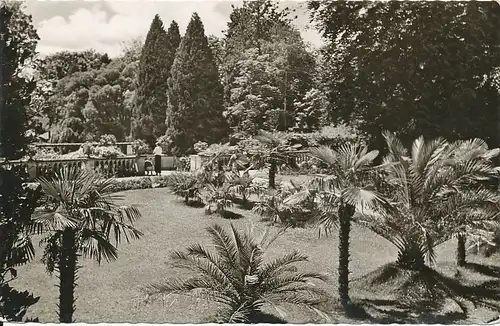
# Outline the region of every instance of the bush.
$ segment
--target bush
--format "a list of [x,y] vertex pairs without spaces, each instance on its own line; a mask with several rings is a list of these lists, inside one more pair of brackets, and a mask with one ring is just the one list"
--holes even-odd
[[95,148],[94,152],[98,157],[107,158],[115,158],[119,157],[124,156],[124,155],[120,149],[114,146],[99,146]]
[[180,157],[179,159],[179,163],[180,163],[178,167],[177,167],[179,171],[190,171],[190,165],[191,161],[189,157]]
[[206,150],[209,147],[207,143],[199,141],[193,145],[194,151],[197,153],[199,153]]
[[117,142],[117,140],[115,136],[111,134],[105,134],[100,137],[99,144],[101,146],[115,146]]
[[115,192],[130,190],[145,189],[152,188],[153,185],[150,177],[134,177],[136,178],[119,179],[115,179],[112,186],[112,190]]
[[85,142],[85,143],[81,145],[80,149],[82,153],[88,157],[95,155],[95,144],[90,142]]
[[200,191],[201,187],[198,177],[191,173],[174,173],[168,177],[168,181],[167,182],[173,193],[178,196],[184,198],[186,205],[192,200],[197,201],[201,201],[200,195]]
[[133,141],[132,146],[133,153],[136,155],[142,155],[150,153],[151,149],[150,148],[142,139],[138,139]]
[[295,227],[301,227],[313,221],[316,214],[315,207],[316,207],[312,197],[305,197],[298,203],[291,204],[286,200],[290,197],[304,190],[304,186],[290,183],[288,187],[281,183],[277,189],[268,189],[259,196],[259,202],[253,207],[253,211],[268,220],[274,223],[279,223]]
[[233,202],[233,195],[230,184],[227,183],[217,188],[214,184],[209,184],[204,187],[203,194],[203,198],[208,207],[214,207],[214,209],[209,209],[208,212],[215,212],[223,216],[227,208],[232,206]]

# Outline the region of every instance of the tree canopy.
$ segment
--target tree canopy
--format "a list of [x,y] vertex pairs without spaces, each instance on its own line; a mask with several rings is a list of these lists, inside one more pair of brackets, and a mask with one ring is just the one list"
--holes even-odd
[[491,144],[498,144],[497,128],[499,100],[499,89],[494,80],[494,71],[499,68],[500,56],[498,34],[500,27],[500,6],[494,2],[380,2],[310,1],[309,6],[313,21],[317,24],[327,42],[324,52],[326,58],[324,68],[329,72],[324,81],[331,104],[330,115],[335,120],[355,124],[372,137],[372,143],[380,149],[384,146],[381,131],[385,129],[395,132],[406,145],[421,134],[429,138],[441,136],[449,140],[479,137]]

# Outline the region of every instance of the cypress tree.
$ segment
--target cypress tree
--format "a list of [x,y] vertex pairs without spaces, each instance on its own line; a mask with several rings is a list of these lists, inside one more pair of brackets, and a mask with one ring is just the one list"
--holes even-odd
[[[169,70],[168,73],[167,84],[168,82],[168,78],[172,77],[171,76],[170,71],[172,66],[175,59],[177,49],[178,49],[181,42],[181,37],[178,25],[176,21],[172,21],[167,32],[167,38],[166,40],[168,45],[167,47],[169,50],[165,59],[167,66]],[[165,124],[168,125],[169,108],[167,103],[167,109],[165,117]]]
[[169,113],[167,121],[167,135],[171,142],[169,147],[173,154],[184,154],[190,151],[194,143],[198,141],[204,141],[208,143],[220,142],[227,132],[227,125],[223,116],[223,89],[218,77],[218,70],[204,30],[204,27],[197,13],[194,13],[179,47],[171,71],[171,77],[168,83]]
[[167,82],[170,74],[170,70],[180,39],[177,23],[173,22],[169,29],[169,34],[165,30],[161,19],[157,14],[152,22],[145,41],[141,54],[138,71],[134,131],[135,137],[146,140],[152,146],[157,138],[165,133],[166,128],[165,124],[166,112],[168,103],[167,98]]

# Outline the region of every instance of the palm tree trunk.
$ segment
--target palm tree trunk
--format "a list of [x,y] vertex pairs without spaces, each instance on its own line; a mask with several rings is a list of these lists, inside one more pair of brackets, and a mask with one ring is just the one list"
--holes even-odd
[[352,205],[340,205],[339,212],[339,243],[338,247],[339,251],[338,278],[338,289],[340,301],[343,307],[347,307],[350,301],[349,294],[349,240],[351,225],[351,219],[354,213],[355,209]]
[[456,262],[456,265],[461,267],[466,265],[466,261],[466,249],[465,251],[466,237],[463,235],[458,235],[457,240]]
[[276,171],[277,171],[276,160],[273,158],[271,158],[270,163],[269,173],[268,178],[269,178],[268,187],[271,189],[275,189],[276,187],[275,183]]
[[75,232],[72,228],[67,228],[63,231],[62,240],[62,246],[59,258],[59,282],[60,280],[59,289],[59,321],[62,323],[73,323],[73,315],[75,308],[74,304],[75,300],[74,295],[74,291],[76,286],[77,266],[77,249],[75,236]]

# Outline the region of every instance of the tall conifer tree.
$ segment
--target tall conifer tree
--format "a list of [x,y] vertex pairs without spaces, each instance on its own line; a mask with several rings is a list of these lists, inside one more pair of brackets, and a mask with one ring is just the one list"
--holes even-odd
[[165,122],[167,106],[168,102],[167,97],[167,82],[170,75],[170,71],[177,48],[180,42],[180,38],[177,23],[172,22],[168,34],[164,28],[163,23],[160,17],[156,15],[152,22],[143,47],[140,59],[137,82],[137,90],[134,129],[135,137],[144,139],[152,146],[158,137],[164,134],[166,129]]
[[227,132],[227,125],[223,116],[223,89],[218,77],[218,70],[201,21],[198,14],[194,13],[179,47],[172,68],[168,85],[169,113],[167,120],[167,136],[171,139],[170,149],[175,154],[184,154],[190,150],[195,142],[200,141],[211,143],[220,142]]

